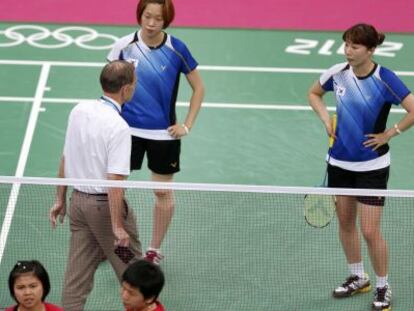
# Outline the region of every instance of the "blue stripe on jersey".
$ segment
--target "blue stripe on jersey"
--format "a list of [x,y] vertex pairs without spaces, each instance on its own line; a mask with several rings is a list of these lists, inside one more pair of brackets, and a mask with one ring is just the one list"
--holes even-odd
[[161,47],[154,49],[149,49],[138,42],[135,42],[122,49],[120,57],[128,61],[134,62],[136,65],[137,83],[135,92],[132,99],[123,106],[122,115],[129,125],[136,128],[157,130],[164,129],[175,123],[175,106],[179,81],[180,73],[188,74],[197,67],[197,63],[183,42],[168,35],[168,39]]
[[386,68],[382,67],[381,66],[379,73],[380,79],[384,82],[386,86],[389,91],[388,95],[390,96],[389,100],[394,103],[401,103],[405,98],[407,96],[411,93],[410,91],[402,81],[398,78],[394,72]]
[[335,94],[337,105],[338,124],[336,134],[337,138],[331,152],[331,156],[338,160],[354,162],[366,161],[374,159],[386,153],[389,148],[387,144],[375,152],[371,148],[367,148],[362,144],[368,138],[364,135],[375,133],[379,133],[385,130],[388,116],[391,104],[399,104],[410,92],[400,79],[390,70],[378,65],[375,69],[369,76],[362,78],[357,78],[354,74],[349,66],[334,66],[321,76],[320,82],[325,91],[333,90]]

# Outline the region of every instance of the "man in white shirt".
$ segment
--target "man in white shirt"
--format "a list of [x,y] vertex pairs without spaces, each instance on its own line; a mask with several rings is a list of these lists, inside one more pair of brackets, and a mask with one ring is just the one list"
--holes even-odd
[[[87,298],[93,287],[93,276],[100,262],[105,258],[110,262],[119,280],[131,259],[139,259],[142,255],[134,213],[125,202],[123,189],[88,186],[75,186],[71,198],[70,226],[71,232],[70,248],[62,295],[62,304],[65,311],[83,311]],[[136,82],[134,65],[124,61],[115,61],[106,65],[101,72],[100,80],[104,95],[94,102],[81,102],[70,112],[63,153],[59,170],[59,178],[123,180],[130,174],[131,135],[129,127],[120,115],[122,104],[131,99],[134,92]],[[66,213],[66,186],[58,186],[55,204],[50,211],[50,220],[54,229],[59,219],[61,223]]]

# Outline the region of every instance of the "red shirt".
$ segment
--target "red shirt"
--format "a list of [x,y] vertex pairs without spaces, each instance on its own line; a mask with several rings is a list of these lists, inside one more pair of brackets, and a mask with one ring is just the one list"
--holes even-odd
[[[53,304],[48,303],[44,302],[45,308],[46,311],[65,311],[62,308]],[[16,311],[18,309],[18,305],[14,305],[16,306],[7,307],[5,311]],[[159,309],[162,310],[164,309]],[[157,308],[156,310],[158,310]]]
[[[156,301],[156,308],[152,311],[165,311],[165,308],[164,307],[160,302]],[[127,309],[124,311],[132,311],[134,310]],[[6,311],[8,311],[7,309]]]

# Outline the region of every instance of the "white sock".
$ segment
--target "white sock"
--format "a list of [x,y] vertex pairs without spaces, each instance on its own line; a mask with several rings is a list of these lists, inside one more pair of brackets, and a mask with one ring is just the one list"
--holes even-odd
[[387,284],[388,286],[388,275],[387,275],[383,277],[379,277],[377,274],[376,279],[376,287],[378,288],[382,288],[386,286]]
[[350,264],[348,264],[348,265],[351,275],[355,275],[361,278],[363,278],[365,275],[364,268],[362,260],[361,262]]

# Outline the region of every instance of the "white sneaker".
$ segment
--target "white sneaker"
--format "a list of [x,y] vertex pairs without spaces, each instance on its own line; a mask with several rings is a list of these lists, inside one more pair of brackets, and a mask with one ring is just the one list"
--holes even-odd
[[390,288],[388,284],[384,287],[380,288],[376,288],[374,296],[374,300],[372,306],[372,310],[390,311],[391,309],[391,299],[392,293]]
[[371,287],[369,278],[367,274],[365,274],[363,278],[356,276],[357,275],[352,275],[346,279],[346,281],[340,286],[336,288],[333,292],[333,297],[338,298],[346,298],[358,293],[365,293],[370,291]]

